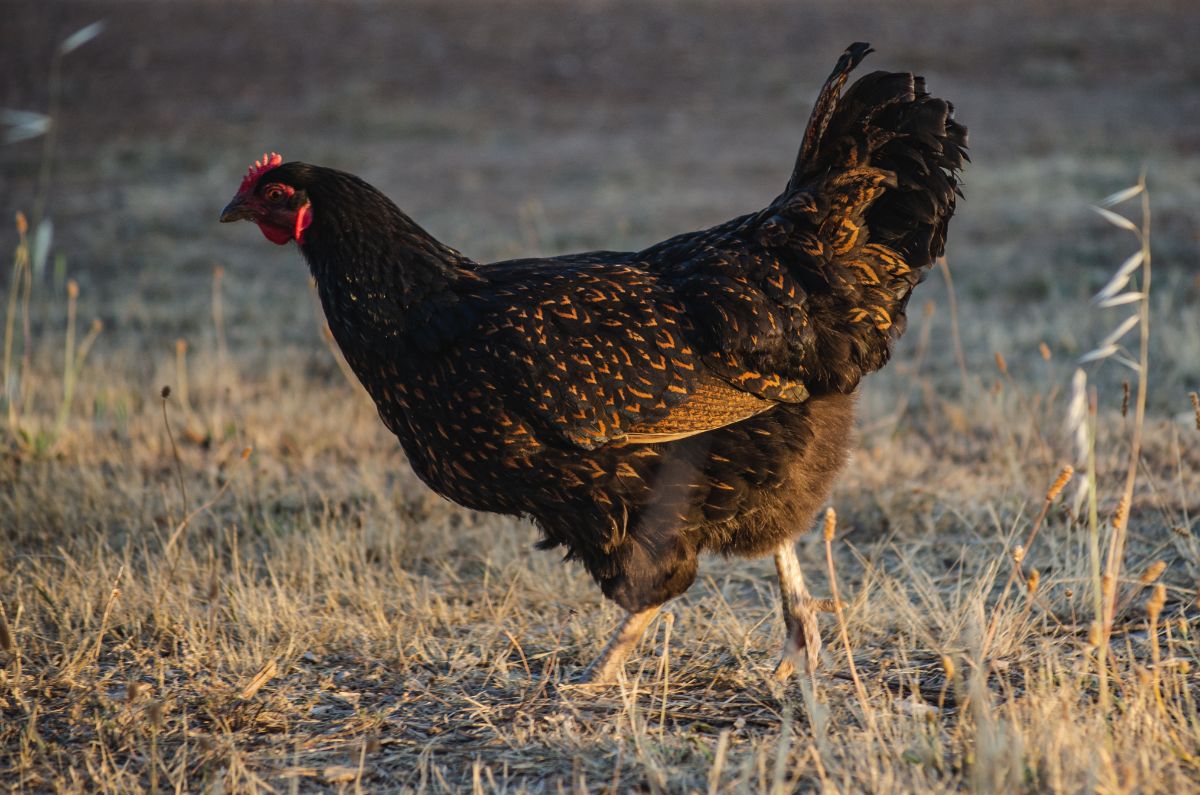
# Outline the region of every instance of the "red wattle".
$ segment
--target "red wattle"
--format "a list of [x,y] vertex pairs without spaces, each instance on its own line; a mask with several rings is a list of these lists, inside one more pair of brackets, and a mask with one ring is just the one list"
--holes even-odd
[[293,238],[293,234],[292,230],[271,225],[260,221],[258,225],[265,237],[272,242],[278,245],[285,245]]

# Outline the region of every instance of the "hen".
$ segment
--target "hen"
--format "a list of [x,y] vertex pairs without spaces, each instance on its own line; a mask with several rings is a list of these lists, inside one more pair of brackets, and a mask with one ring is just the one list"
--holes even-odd
[[787,637],[777,675],[789,676],[795,658],[815,666],[820,643],[815,612],[822,605],[807,594],[793,542],[828,496],[852,441],[855,390],[863,376],[884,366],[903,328],[910,292],[942,253],[965,157],[966,129],[953,120],[951,104],[928,94],[920,76],[875,71],[840,94],[850,72],[872,50],[860,42],[845,51],[818,97],[788,186],[766,209],[635,252],[602,251],[482,265],[434,239],[375,188],[349,173],[268,156],[253,165],[220,220],[252,219],[275,244],[296,241],[311,270],[332,334],[422,480],[441,495],[470,508],[533,518],[543,534],[542,548],[564,547],[629,615],[583,680],[609,682],[660,606],[692,585],[701,552],[756,556],[773,552],[780,578]]

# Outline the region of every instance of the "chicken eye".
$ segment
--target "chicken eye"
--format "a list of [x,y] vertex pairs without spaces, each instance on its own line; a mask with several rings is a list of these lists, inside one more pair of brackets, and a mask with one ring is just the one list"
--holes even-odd
[[278,202],[285,198],[289,193],[282,185],[272,184],[267,187],[264,192],[265,198],[269,201],[274,202]]

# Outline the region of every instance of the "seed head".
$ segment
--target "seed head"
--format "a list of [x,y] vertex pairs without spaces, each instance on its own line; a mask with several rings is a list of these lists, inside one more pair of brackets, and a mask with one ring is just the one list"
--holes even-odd
[[824,519],[823,534],[824,541],[832,541],[835,535],[837,522],[835,509],[831,506],[826,511]]
[[1062,468],[1058,476],[1048,490],[1045,498],[1048,503],[1055,500],[1071,479],[1074,473],[1074,467],[1068,464]]
[[1040,573],[1037,569],[1033,569],[1027,579],[1026,583],[1028,591],[1031,594],[1036,593],[1040,582]]
[[1165,561],[1159,560],[1150,564],[1142,574],[1139,581],[1141,585],[1146,586],[1158,579],[1165,569],[1167,565]]
[[1157,623],[1160,614],[1165,604],[1166,598],[1166,588],[1161,582],[1155,585],[1150,597],[1147,602],[1147,611],[1151,624]]
[[1122,497],[1117,506],[1113,518],[1113,527],[1119,529],[1125,528],[1127,522],[1129,505],[1127,498]]

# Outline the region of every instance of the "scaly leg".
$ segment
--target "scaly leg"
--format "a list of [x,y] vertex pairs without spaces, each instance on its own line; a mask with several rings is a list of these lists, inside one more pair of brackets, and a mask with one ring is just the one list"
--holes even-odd
[[662,606],[655,606],[636,613],[628,613],[602,652],[587,668],[579,680],[579,684],[601,685],[610,684],[615,680],[625,658],[641,637]]
[[813,600],[807,591],[794,545],[791,541],[783,543],[776,551],[774,558],[780,582],[782,608],[787,634],[781,659],[775,670],[775,678],[780,681],[786,681],[795,671],[795,661],[803,650],[805,666],[809,673],[814,672],[818,666],[821,643],[816,613],[820,610],[833,609],[827,600]]

